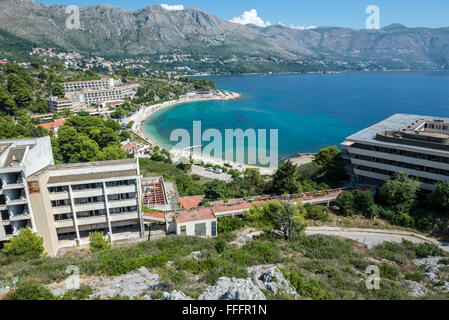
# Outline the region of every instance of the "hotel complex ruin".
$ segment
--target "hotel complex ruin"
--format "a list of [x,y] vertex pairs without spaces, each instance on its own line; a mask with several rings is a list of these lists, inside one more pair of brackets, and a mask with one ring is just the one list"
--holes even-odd
[[104,78],[100,80],[98,80],[67,82],[62,83],[65,93],[65,97],[61,98],[52,96],[48,100],[48,102],[51,112],[56,113],[65,110],[78,111],[92,104],[102,105],[104,108],[107,102],[112,102],[123,101],[132,98],[136,92],[140,84],[132,83],[122,84],[120,79],[108,78]]
[[369,183],[380,184],[387,180],[396,172],[403,172],[421,181],[421,188],[427,190],[433,190],[435,182],[449,180],[449,119],[436,117],[404,114],[396,114],[384,120],[349,137],[341,145],[343,153],[349,164],[349,172],[355,183]]
[[51,254],[56,254],[60,248],[87,245],[89,241],[89,232],[99,231],[109,236],[111,242],[143,237],[144,233],[144,228],[141,211],[140,172],[137,158],[122,160],[69,164],[50,166],[46,167],[27,178],[31,205],[35,209],[34,217],[39,234],[44,238],[44,248]]
[[36,138],[9,140],[0,141],[0,241],[6,241],[17,235],[21,227],[29,227],[36,232],[36,227],[33,215],[33,210],[30,204],[29,190],[26,182],[26,178],[45,167],[54,164],[52,150],[49,136],[41,138]]

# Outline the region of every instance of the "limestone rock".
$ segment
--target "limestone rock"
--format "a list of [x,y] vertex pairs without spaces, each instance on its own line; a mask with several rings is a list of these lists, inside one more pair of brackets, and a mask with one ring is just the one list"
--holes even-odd
[[298,297],[296,290],[291,286],[290,282],[285,279],[282,273],[275,265],[261,265],[259,266],[249,267],[247,270],[251,276],[255,284],[261,289],[268,290],[275,294],[280,290],[292,296]]
[[237,279],[233,278],[221,277],[214,286],[208,287],[203,294],[201,294],[198,300],[266,300],[266,298],[257,285],[250,279]]
[[167,292],[164,292],[162,299],[163,300],[193,300],[191,297],[187,296],[182,292],[175,290],[171,293],[171,294]]
[[404,280],[404,284],[410,287],[411,291],[408,294],[414,297],[419,297],[424,296],[428,294],[428,290],[417,282],[409,280]]

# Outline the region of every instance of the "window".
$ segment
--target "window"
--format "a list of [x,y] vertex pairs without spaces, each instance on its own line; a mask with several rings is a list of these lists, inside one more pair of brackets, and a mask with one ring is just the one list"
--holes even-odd
[[53,207],[59,207],[66,206],[70,205],[70,203],[68,199],[64,200],[55,200],[51,201],[52,208]]
[[184,235],[185,237],[186,233],[186,226],[185,225],[180,227],[180,231],[181,235]]
[[195,235],[198,236],[206,236],[206,223],[202,223],[198,224],[195,224]]
[[217,230],[216,225],[216,221],[212,221],[211,224],[211,226],[212,232],[211,232],[213,237],[215,237],[217,235],[216,228]]
[[66,186],[58,186],[56,187],[49,187],[48,189],[50,194],[51,193],[56,193],[68,191],[68,187]]
[[6,235],[10,235],[13,234],[13,230],[11,225],[8,225],[4,226],[5,233]]

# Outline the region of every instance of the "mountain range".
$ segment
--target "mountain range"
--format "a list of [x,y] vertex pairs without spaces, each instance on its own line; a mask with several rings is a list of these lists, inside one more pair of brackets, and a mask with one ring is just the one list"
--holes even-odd
[[255,56],[293,60],[304,59],[336,61],[347,63],[375,63],[386,69],[437,70],[449,70],[449,28],[409,28],[399,24],[394,24],[378,30],[359,30],[336,27],[322,27],[305,30],[299,30],[278,25],[262,28],[252,25],[241,25],[224,20],[198,9],[167,10],[158,5],[153,5],[137,10],[127,10],[108,5],[97,5],[79,8],[80,16],[80,29],[70,29],[66,28],[66,21],[69,16],[64,6],[46,5],[30,0],[0,0],[0,52],[16,46],[54,47],[77,51],[86,54],[105,56],[134,56],[169,53],[176,51],[193,54],[204,54],[224,58],[236,56]]

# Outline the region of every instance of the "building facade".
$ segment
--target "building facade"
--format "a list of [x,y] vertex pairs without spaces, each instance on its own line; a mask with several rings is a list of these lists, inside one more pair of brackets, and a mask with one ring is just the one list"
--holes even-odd
[[96,90],[78,91],[73,93],[72,96],[73,104],[76,105],[94,104],[95,103],[102,104],[103,102],[119,100],[124,100],[132,97],[135,93],[139,85],[137,84],[127,84],[118,86],[108,89]]
[[50,112],[54,113],[58,113],[65,110],[70,110],[71,112],[74,108],[73,101],[70,99],[64,99],[53,96],[52,96],[48,99],[48,103],[50,111]]
[[217,237],[217,218],[213,213],[211,208],[199,208],[201,209],[190,211],[183,211],[174,215],[174,227],[177,235],[189,236],[208,237]]
[[43,169],[30,176],[27,180],[30,196],[31,205],[35,212],[35,219],[38,232],[44,239],[44,247],[49,254],[56,255],[59,249],[64,248],[85,245],[89,243],[89,232],[98,231],[110,236],[112,242],[127,240],[144,237],[144,227],[141,208],[140,172],[137,159],[120,160],[50,166]]
[[81,81],[69,82],[65,82],[61,84],[64,88],[65,92],[72,92],[90,90],[100,90],[109,89],[121,83],[120,79],[107,78],[103,78],[100,80]]
[[26,178],[45,167],[54,164],[50,139],[48,136],[41,138],[37,138],[10,140],[0,141],[0,238],[0,242],[7,241],[18,234],[20,229],[24,227],[29,227],[34,231],[36,231],[33,208],[30,203],[30,196]]
[[355,184],[380,184],[389,179],[394,173],[402,172],[421,181],[421,189],[433,191],[435,182],[449,180],[449,119],[427,116],[403,114],[396,114],[347,138],[341,145],[343,155],[348,161],[348,171]]

